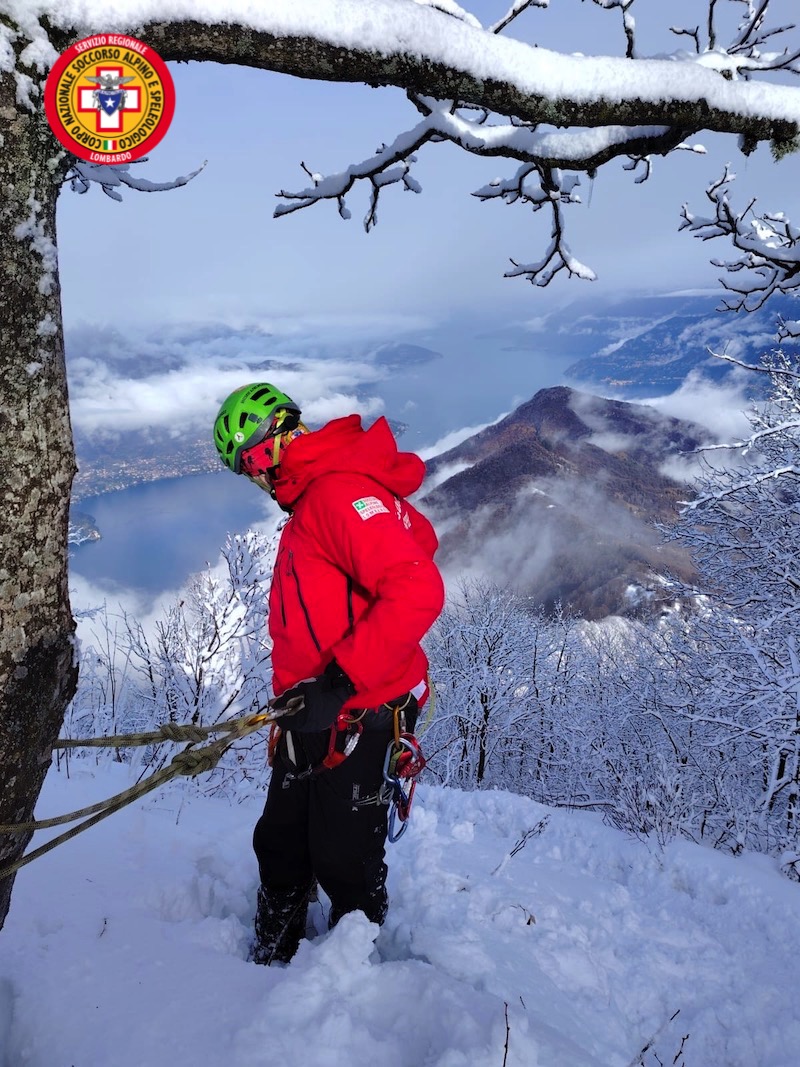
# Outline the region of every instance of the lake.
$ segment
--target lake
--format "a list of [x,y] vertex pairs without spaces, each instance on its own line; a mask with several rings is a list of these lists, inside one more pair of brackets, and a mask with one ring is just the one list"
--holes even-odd
[[[108,588],[124,587],[152,594],[181,587],[187,577],[215,561],[228,533],[245,531],[250,525],[275,515],[276,504],[243,477],[234,477],[221,466],[218,472],[163,480],[80,500],[80,510],[94,516],[102,539],[71,548],[70,572]],[[509,346],[509,339],[475,332],[474,327],[455,328],[451,323],[445,332],[435,330],[415,341],[442,353],[443,358],[422,364],[393,368],[384,381],[369,386],[369,394],[382,397],[387,415],[409,425],[399,442],[400,449],[416,450],[432,444],[448,432],[491,421],[533,395],[541,388],[562,383],[564,370],[575,356],[545,350],[523,352]]]
[[151,593],[180,587],[189,575],[203,569],[208,562],[215,562],[229,532],[241,532],[279,510],[268,496],[243,477],[235,477],[221,467],[219,472],[156,481],[82,500],[79,509],[93,516],[101,534],[101,540],[70,547],[70,572],[80,575],[93,583],[108,583]]

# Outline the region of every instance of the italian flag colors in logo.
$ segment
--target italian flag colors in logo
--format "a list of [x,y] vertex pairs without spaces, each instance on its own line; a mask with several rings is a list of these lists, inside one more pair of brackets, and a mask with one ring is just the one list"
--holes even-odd
[[57,59],[48,75],[44,90],[45,113],[53,134],[69,153],[87,162],[108,165],[124,165],[147,155],[164,137],[174,114],[175,94],[171,75],[164,61],[144,42],[122,34],[100,33],[69,46]]

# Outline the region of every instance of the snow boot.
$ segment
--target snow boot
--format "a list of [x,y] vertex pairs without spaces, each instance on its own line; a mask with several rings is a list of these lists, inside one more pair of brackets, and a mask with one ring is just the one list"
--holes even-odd
[[333,928],[345,914],[355,910],[360,910],[365,914],[368,920],[380,926],[384,923],[388,910],[388,895],[385,885],[380,884],[370,891],[361,907],[344,907],[332,905],[329,918],[329,928]]
[[305,932],[309,893],[309,885],[295,886],[284,889],[270,889],[263,886],[259,886],[255,924],[255,938],[250,959],[257,964],[288,963],[293,957]]

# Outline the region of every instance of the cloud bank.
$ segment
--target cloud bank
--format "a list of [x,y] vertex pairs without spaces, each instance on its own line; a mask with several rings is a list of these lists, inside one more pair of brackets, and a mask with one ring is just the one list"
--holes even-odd
[[382,413],[383,404],[374,387],[390,372],[368,360],[376,341],[418,324],[398,317],[391,319],[329,319],[298,323],[293,320],[272,320],[241,325],[225,323],[167,327],[160,331],[124,332],[105,326],[82,326],[68,332],[67,343],[71,414],[78,435],[96,441],[139,431],[158,429],[173,438],[210,423],[224,397],[250,380],[272,380],[302,405],[305,417],[312,425],[356,411],[369,418]]

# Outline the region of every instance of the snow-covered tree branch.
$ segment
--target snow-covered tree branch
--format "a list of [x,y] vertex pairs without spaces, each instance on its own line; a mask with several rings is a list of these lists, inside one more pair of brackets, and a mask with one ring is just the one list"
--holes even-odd
[[[715,209],[712,217],[695,216],[684,204],[682,226],[704,241],[722,237],[727,239],[740,254],[736,260],[714,260],[715,265],[722,267],[730,277],[722,278],[722,284],[731,295],[723,300],[725,310],[748,311],[758,310],[775,292],[800,293],[800,230],[783,212],[759,213],[755,211],[755,200],[751,200],[743,210],[736,211],[731,201],[730,188],[735,176],[726,166],[723,175],[708,187],[705,194]],[[796,335],[798,328],[795,322],[783,322],[779,334],[780,338]]]

